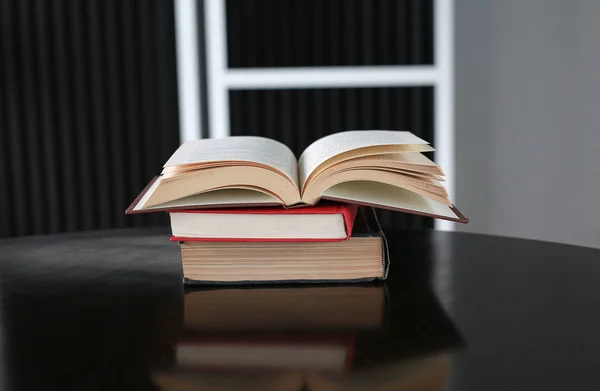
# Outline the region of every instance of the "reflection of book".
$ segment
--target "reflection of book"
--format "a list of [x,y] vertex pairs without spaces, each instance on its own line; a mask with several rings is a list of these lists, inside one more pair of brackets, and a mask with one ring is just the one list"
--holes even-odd
[[[428,286],[414,286],[407,289],[394,286],[387,291],[382,285],[356,286],[246,288],[242,289],[223,288],[210,290],[193,291],[185,295],[185,316],[184,337],[178,344],[177,365],[155,377],[156,383],[166,391],[177,390],[290,390],[345,391],[372,390],[376,391],[401,390],[441,391],[448,377],[450,357],[450,351],[463,345],[464,340]],[[371,296],[373,303],[377,302],[376,291],[385,302],[380,320],[367,325],[350,321],[344,324],[335,321],[337,311],[321,309],[316,321],[310,321],[310,311],[302,307],[298,324],[293,325],[294,306],[300,306],[304,299],[314,295],[314,300],[306,299],[306,307],[311,308],[326,291],[331,295],[331,307],[346,294],[360,294],[358,289],[364,289],[363,294]],[[222,305],[241,314],[233,316],[204,307],[202,302],[212,302],[215,307]],[[272,301],[278,305],[269,306],[270,296],[289,291],[289,302],[295,304],[286,309],[284,295]],[[262,315],[252,320],[243,315],[252,313],[253,305]],[[244,291],[251,297],[254,290],[257,294],[244,302],[241,298]],[[278,313],[288,310],[288,315],[281,317]],[[253,300],[263,303],[258,308]],[[347,305],[349,315],[352,299]],[[207,315],[206,319],[199,319],[203,314]],[[240,323],[227,327],[227,323]],[[210,298],[203,293],[216,296]]]
[[323,335],[276,335],[270,333],[257,336],[196,337],[181,340],[177,348],[177,363],[179,368],[185,368],[203,372],[251,372],[315,371],[321,373],[344,373],[350,366],[352,361],[353,347],[353,336],[341,334]]
[[244,373],[226,376],[213,373],[197,373],[180,370],[165,372],[160,372],[153,375],[154,382],[164,391],[256,391],[260,390],[269,391],[357,391],[361,390],[378,391],[440,391],[444,390],[450,370],[450,354],[441,353],[436,355],[426,356],[404,361],[397,362],[379,369],[345,376],[330,376],[319,374],[312,374],[299,371],[282,373],[271,375]]
[[157,372],[152,375],[154,383],[163,391],[302,391],[303,379],[301,375],[295,374],[283,374],[276,376],[268,376],[252,374],[239,374],[235,376],[225,376],[217,374],[201,374],[185,371],[169,371]]
[[243,136],[189,141],[180,146],[165,164],[162,173],[149,184],[125,213],[137,213],[180,208],[194,209],[216,207],[281,205],[290,206],[314,205],[321,199],[374,206],[462,222],[468,222],[452,204],[442,183],[444,174],[438,165],[420,153],[434,151],[427,143],[409,132],[372,130],[340,132],[321,138],[310,145],[297,160],[292,151],[283,144],[268,138]]
[[409,360],[396,362],[379,368],[342,377],[337,377],[318,375],[309,376],[305,383],[305,390],[318,391],[357,391],[361,390],[380,391],[443,391],[450,371],[450,355],[445,353],[421,357]]
[[229,331],[255,329],[268,330],[289,330],[348,329],[353,330],[378,327],[383,326],[386,299],[383,285],[367,285],[335,286],[301,286],[194,290],[187,293],[184,298],[186,328],[201,331]]

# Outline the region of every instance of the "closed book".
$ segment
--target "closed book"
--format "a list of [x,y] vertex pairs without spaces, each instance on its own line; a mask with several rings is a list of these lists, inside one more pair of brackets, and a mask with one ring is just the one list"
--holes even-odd
[[239,242],[266,241],[270,242],[283,241],[334,241],[347,240],[351,234],[358,206],[342,203],[324,202],[314,206],[299,208],[287,209],[280,207],[174,210],[170,211],[172,235],[171,241],[208,241]]
[[215,241],[211,242],[183,241],[181,246],[184,280],[185,284],[231,284],[301,282],[360,282],[386,278],[388,269],[387,242],[372,208],[361,207],[358,212],[352,235],[348,240],[332,242],[227,242]]

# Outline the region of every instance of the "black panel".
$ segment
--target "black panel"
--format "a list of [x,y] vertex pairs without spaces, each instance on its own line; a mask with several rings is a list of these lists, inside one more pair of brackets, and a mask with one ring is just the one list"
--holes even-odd
[[201,122],[200,136],[206,139],[209,135],[208,129],[209,125],[208,92],[207,70],[207,59],[206,48],[207,42],[205,30],[206,30],[206,19],[204,13],[204,0],[196,0],[197,19],[197,33],[199,77],[199,83]]
[[287,67],[312,66],[412,65],[433,63],[433,0],[226,0],[227,19],[228,57],[229,67]]
[[125,217],[122,212],[179,145],[173,0],[1,0],[0,5],[0,87],[0,171],[3,181],[0,192],[0,237],[167,223],[164,215]]
[[[271,137],[288,145],[298,156],[311,142],[328,134],[351,129],[379,129],[408,130],[428,141],[433,140],[433,87],[421,87],[417,88],[375,88],[341,89],[271,90],[249,91],[230,91],[231,135],[254,135]],[[433,219],[385,211],[381,213],[382,223],[387,226],[398,226],[414,228],[433,228]]]

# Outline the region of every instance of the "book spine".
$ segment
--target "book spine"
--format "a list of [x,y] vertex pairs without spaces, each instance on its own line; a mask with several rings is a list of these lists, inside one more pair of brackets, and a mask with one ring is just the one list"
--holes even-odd
[[390,264],[389,253],[389,249],[387,239],[379,221],[376,212],[374,208],[370,208],[373,216],[373,219],[377,227],[379,235],[380,235],[382,244],[382,260],[383,274],[380,280],[386,280],[388,276]]
[[348,204],[339,204],[339,210],[342,214],[345,227],[346,234],[346,238],[343,240],[347,240],[351,237],[353,230],[354,224],[356,219],[359,207],[358,205]]

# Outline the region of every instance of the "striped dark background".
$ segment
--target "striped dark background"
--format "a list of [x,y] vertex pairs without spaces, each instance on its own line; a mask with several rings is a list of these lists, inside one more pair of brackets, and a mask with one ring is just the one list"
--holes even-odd
[[[124,216],[123,211],[179,144],[174,10],[172,0],[0,0],[0,211],[0,237],[162,224],[168,223],[164,215]],[[431,0],[226,0],[230,67],[408,65],[433,64],[433,17]],[[433,141],[433,90],[429,87],[411,88],[383,88],[247,91],[230,92],[232,134],[267,135],[286,142],[297,154],[315,138],[344,129],[386,128],[410,130],[428,140]],[[383,212],[385,224],[410,227],[432,227],[432,220]]]
[[228,63],[231,68],[246,67],[350,66],[385,65],[418,65],[433,64],[433,0],[226,0],[227,21]]
[[132,218],[124,216],[124,210],[147,181],[160,170],[162,164],[179,144],[177,104],[173,3],[166,0],[1,0],[0,89],[1,168],[0,237],[165,223],[165,216],[156,214]]

